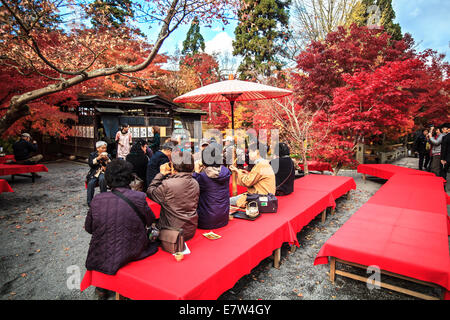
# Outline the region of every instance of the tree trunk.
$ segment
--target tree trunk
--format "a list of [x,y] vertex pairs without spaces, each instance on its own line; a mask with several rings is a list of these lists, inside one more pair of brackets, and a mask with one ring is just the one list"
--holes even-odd
[[333,169],[333,176],[337,176],[338,173],[342,167],[342,163],[338,163],[336,167],[334,168]]
[[[37,89],[15,96],[11,100],[10,107],[6,114],[0,118],[0,137],[4,134],[9,127],[22,117],[30,114],[27,104],[38,99],[67,89],[85,81],[96,78],[121,73],[133,73],[145,69],[151,64],[165,40],[173,30],[169,30],[169,25],[176,13],[176,7],[179,0],[172,0],[172,3],[164,20],[157,39],[149,55],[145,58],[143,62],[137,65],[118,65],[108,68],[103,68],[90,71],[82,71],[71,77],[45,87]],[[49,65],[48,60],[43,62]]]
[[11,101],[10,107],[6,113],[5,115],[0,118],[0,137],[18,120],[28,115],[30,115],[30,113],[28,105],[24,104],[16,104],[14,98]]
[[307,162],[306,153],[304,150],[302,153],[302,158],[304,166],[304,173],[305,175],[309,175],[308,163]]

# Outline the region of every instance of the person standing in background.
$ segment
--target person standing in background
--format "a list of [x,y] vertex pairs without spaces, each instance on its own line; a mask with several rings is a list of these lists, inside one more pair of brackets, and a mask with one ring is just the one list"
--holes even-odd
[[418,153],[419,157],[419,170],[423,170],[423,168],[427,169],[430,158],[430,152],[429,148],[427,151],[428,135],[428,129],[423,129],[421,133],[417,136],[414,142],[413,149]]
[[160,150],[160,128],[157,126],[153,126],[152,128],[154,136],[153,137],[153,142],[148,146],[152,149],[153,153],[153,154]]
[[127,124],[123,124],[121,128],[121,130],[116,133],[115,141],[118,143],[117,152],[117,158],[125,160],[130,151],[132,142],[132,136],[130,131],[129,130],[129,125]]
[[[432,145],[431,152],[431,172],[432,172],[437,176],[439,176],[441,172],[441,163],[440,159],[441,153],[441,146],[442,140],[445,135],[441,133],[441,132],[440,128],[436,128],[432,127],[429,134],[429,139]],[[434,131],[435,128],[435,133]]]
[[[445,134],[445,135],[442,140],[441,145],[441,154],[440,158],[441,166],[441,172],[440,176],[446,180],[447,182],[447,175],[450,165],[450,136],[448,133],[450,127],[450,123],[447,123],[442,126],[442,130]],[[446,187],[446,183],[444,186],[444,191]]]

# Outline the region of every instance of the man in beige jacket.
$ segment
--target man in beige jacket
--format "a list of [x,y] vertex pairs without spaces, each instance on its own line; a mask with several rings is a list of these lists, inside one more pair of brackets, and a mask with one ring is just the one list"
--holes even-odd
[[[250,172],[239,169],[233,166],[229,166],[232,172],[236,172],[238,184],[247,188],[249,194],[261,194],[266,195],[269,193],[275,194],[276,190],[276,183],[275,174],[268,160],[263,159],[260,154],[259,149],[253,146],[249,146],[249,159],[255,164]],[[246,206],[246,193],[241,195],[230,198],[230,204],[235,206],[244,207]]]

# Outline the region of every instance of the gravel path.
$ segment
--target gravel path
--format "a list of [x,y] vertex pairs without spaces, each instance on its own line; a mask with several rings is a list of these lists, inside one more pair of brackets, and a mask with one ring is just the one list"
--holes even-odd
[[[46,164],[49,170],[33,184],[29,179],[18,177],[12,182],[8,179],[15,193],[0,193],[0,244],[0,300],[69,299],[89,300],[95,299],[93,286],[81,293],[77,288],[71,288],[72,280],[79,273],[81,278],[85,272],[84,264],[91,235],[84,231],[84,222],[87,211],[84,177],[88,169],[86,164],[67,161],[58,161]],[[286,299],[290,300],[301,299],[329,300],[336,299],[412,299],[412,297],[384,290],[369,290],[366,284],[338,276],[333,286],[328,278],[328,265],[313,266],[313,261],[322,244],[344,224],[347,219],[377,191],[384,180],[372,179],[362,182],[361,175],[353,171],[342,171],[340,175],[352,176],[357,184],[357,190],[352,190],[350,201],[344,197],[337,200],[336,216],[328,215],[325,224],[320,223],[320,215],[297,235],[301,246],[293,253],[289,253],[289,247],[285,244],[282,249],[282,262],[279,270],[272,268],[273,262],[270,258],[264,260],[247,275],[241,278],[232,289],[225,292],[219,299]],[[400,283],[407,288],[435,295],[437,291],[392,279],[393,284]],[[397,163],[406,166],[415,167],[416,159],[407,158]]]

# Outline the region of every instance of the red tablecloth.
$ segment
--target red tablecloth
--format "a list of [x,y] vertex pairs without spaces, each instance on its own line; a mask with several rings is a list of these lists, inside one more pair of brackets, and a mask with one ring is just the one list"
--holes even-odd
[[0,157],[0,164],[2,164],[9,160],[11,160],[15,161],[14,155],[7,155]]
[[315,174],[310,174],[296,180],[295,188],[298,189],[298,188],[310,190],[314,190],[330,192],[334,200],[340,197],[352,189],[356,189],[356,183],[352,177],[340,176],[321,175]]
[[326,242],[320,250],[313,265],[328,263],[328,256],[368,266],[375,265],[384,270],[421,280],[438,284],[447,289],[446,299],[450,298],[449,292],[450,288],[450,264],[446,216],[421,211],[366,203]]
[[13,192],[12,188],[10,186],[6,180],[2,179],[0,179],[0,193],[5,192]]
[[[308,170],[311,171],[329,171],[333,172],[333,170],[330,164],[325,162],[313,161],[308,161]],[[304,169],[304,164],[300,162],[299,166],[303,171]]]
[[368,201],[368,203],[397,207],[429,212],[447,215],[446,193],[444,192],[443,185],[444,180],[440,177],[399,174],[394,174]]
[[17,174],[23,174],[35,172],[48,172],[48,171],[47,167],[41,164],[31,165],[6,164],[0,164],[0,176],[14,175]]
[[[115,276],[110,276],[94,271],[87,271],[81,284],[81,291],[92,285],[112,290],[132,299],[216,299],[225,291],[233,287],[237,280],[252,270],[261,261],[286,242],[298,244],[296,233],[312,219],[329,206],[333,205],[334,201],[330,191],[306,190],[296,186],[293,194],[279,198],[279,208],[276,214],[264,214],[254,222],[234,218],[228,225],[214,231],[223,237],[217,240],[209,240],[202,236],[205,230],[197,230],[196,235],[187,244],[192,253],[185,256],[184,260],[178,263],[169,253],[160,250],[154,255],[142,260],[130,263],[119,270]],[[294,186],[302,184],[298,178]]]
[[377,177],[384,179],[389,179],[395,174],[402,173],[400,174],[417,175],[424,175],[435,176],[434,173],[423,171],[413,169],[399,166],[390,164],[360,164],[357,168],[357,172]]

